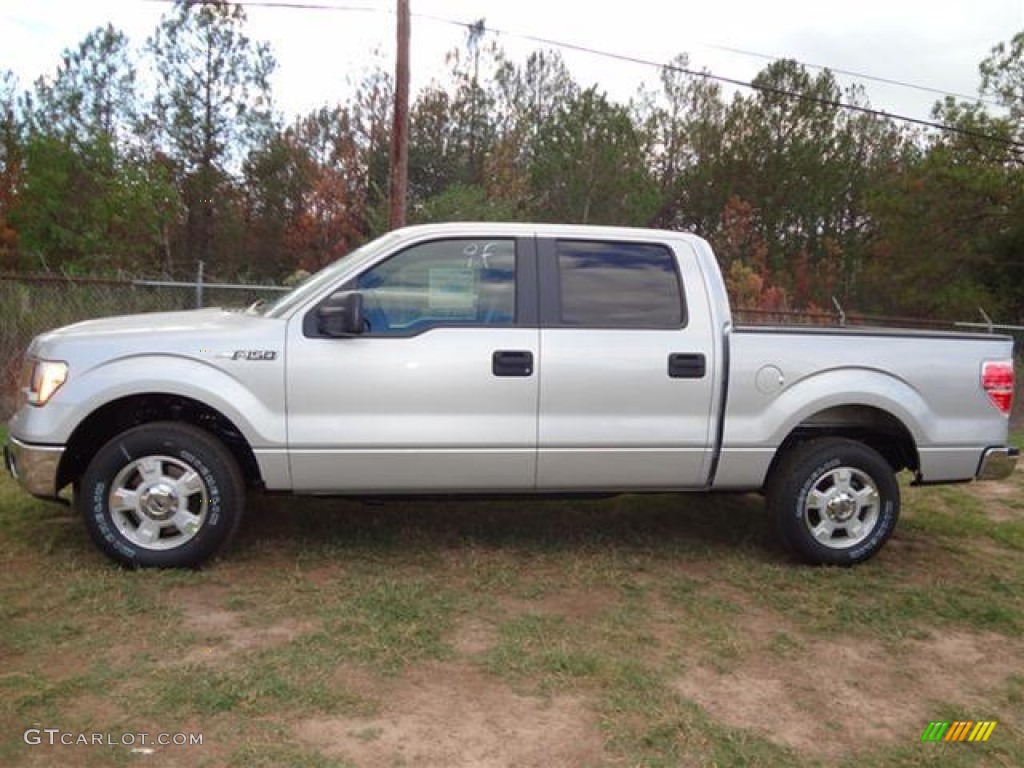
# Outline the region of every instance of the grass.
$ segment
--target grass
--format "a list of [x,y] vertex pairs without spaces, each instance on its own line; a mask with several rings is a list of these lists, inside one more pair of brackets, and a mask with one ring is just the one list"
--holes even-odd
[[[513,751],[531,740],[531,721],[577,713],[582,764],[618,766],[737,765],[959,766],[1024,764],[1024,643],[1023,477],[1017,473],[1010,492],[995,497],[971,486],[907,489],[899,531],[879,558],[852,570],[795,566],[776,546],[758,497],[629,497],[593,502],[407,502],[370,505],[341,501],[255,498],[234,549],[210,568],[188,572],[129,572],[109,565],[93,548],[70,510],[29,499],[5,476],[0,488],[0,765],[131,765],[136,759],[116,747],[74,748],[47,756],[20,738],[28,726],[107,732],[203,731],[205,745],[161,753],[167,765],[359,766],[358,749],[393,750],[400,716],[417,718],[402,742],[412,755],[425,733],[442,733],[481,702],[502,701],[488,716],[497,723],[496,749]],[[921,745],[917,740],[929,719],[984,719],[1001,723],[985,745]],[[940,652],[945,641],[964,660],[929,672],[919,653]],[[729,689],[766,693],[746,706],[712,694]],[[436,708],[408,705],[421,690],[448,691]],[[309,735],[325,722],[342,730],[326,742]],[[717,681],[699,696],[682,683],[688,679]],[[1007,670],[985,667],[995,654],[1015,660]],[[816,737],[817,742],[798,739],[803,719]],[[830,675],[848,687],[821,688]],[[857,695],[874,706],[857,710]]]

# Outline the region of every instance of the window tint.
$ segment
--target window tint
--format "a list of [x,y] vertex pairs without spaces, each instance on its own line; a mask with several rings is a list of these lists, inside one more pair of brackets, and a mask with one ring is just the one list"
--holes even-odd
[[515,321],[515,240],[448,240],[422,244],[408,249],[363,273],[348,288],[362,292],[365,317],[369,323],[369,333],[376,335],[409,335],[440,326],[467,325],[510,326]]
[[667,247],[647,244],[567,241],[559,241],[556,247],[561,293],[561,321],[563,325],[577,326],[629,328],[678,328],[683,324],[685,316],[674,256]]

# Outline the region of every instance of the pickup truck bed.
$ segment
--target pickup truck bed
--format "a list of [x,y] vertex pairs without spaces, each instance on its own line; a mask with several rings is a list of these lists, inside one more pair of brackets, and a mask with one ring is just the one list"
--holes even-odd
[[[875,447],[904,463],[921,483],[959,482],[975,478],[985,449],[1005,443],[1006,420],[980,392],[981,360],[1007,354],[1007,339],[1001,336],[876,328],[737,327],[730,336],[730,392],[724,420],[723,455],[714,487],[748,489],[764,476],[776,450],[761,450],[766,446],[780,446],[798,425],[828,432],[856,423],[886,439]],[[965,371],[976,375],[950,375],[949,371]]]

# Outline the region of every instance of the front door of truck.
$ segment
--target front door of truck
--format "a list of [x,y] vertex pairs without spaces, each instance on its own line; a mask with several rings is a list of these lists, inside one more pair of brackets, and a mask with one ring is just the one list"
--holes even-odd
[[529,490],[535,481],[539,337],[536,316],[536,263],[534,239],[473,237],[435,240],[412,245],[373,265],[337,289],[361,293],[366,331],[351,338],[331,338],[319,332],[312,307],[292,318],[288,330],[287,377],[289,452],[294,489],[298,491],[396,492]]

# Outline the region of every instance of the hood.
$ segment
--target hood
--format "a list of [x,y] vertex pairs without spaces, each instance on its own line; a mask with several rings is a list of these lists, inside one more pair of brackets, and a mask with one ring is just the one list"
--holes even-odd
[[168,334],[197,335],[213,333],[223,330],[237,331],[249,327],[259,327],[262,321],[260,316],[224,310],[218,307],[193,310],[155,313],[144,313],[100,318],[80,322],[40,334],[39,343],[46,344],[50,342],[86,337],[96,340],[118,338],[143,337]]
[[93,365],[121,357],[142,354],[170,355],[207,359],[233,354],[235,350],[274,350],[276,356],[280,356],[283,342],[285,321],[248,313],[212,308],[164,313],[146,313],[95,319],[81,322],[41,334],[34,339],[28,350],[30,356],[78,362]]

